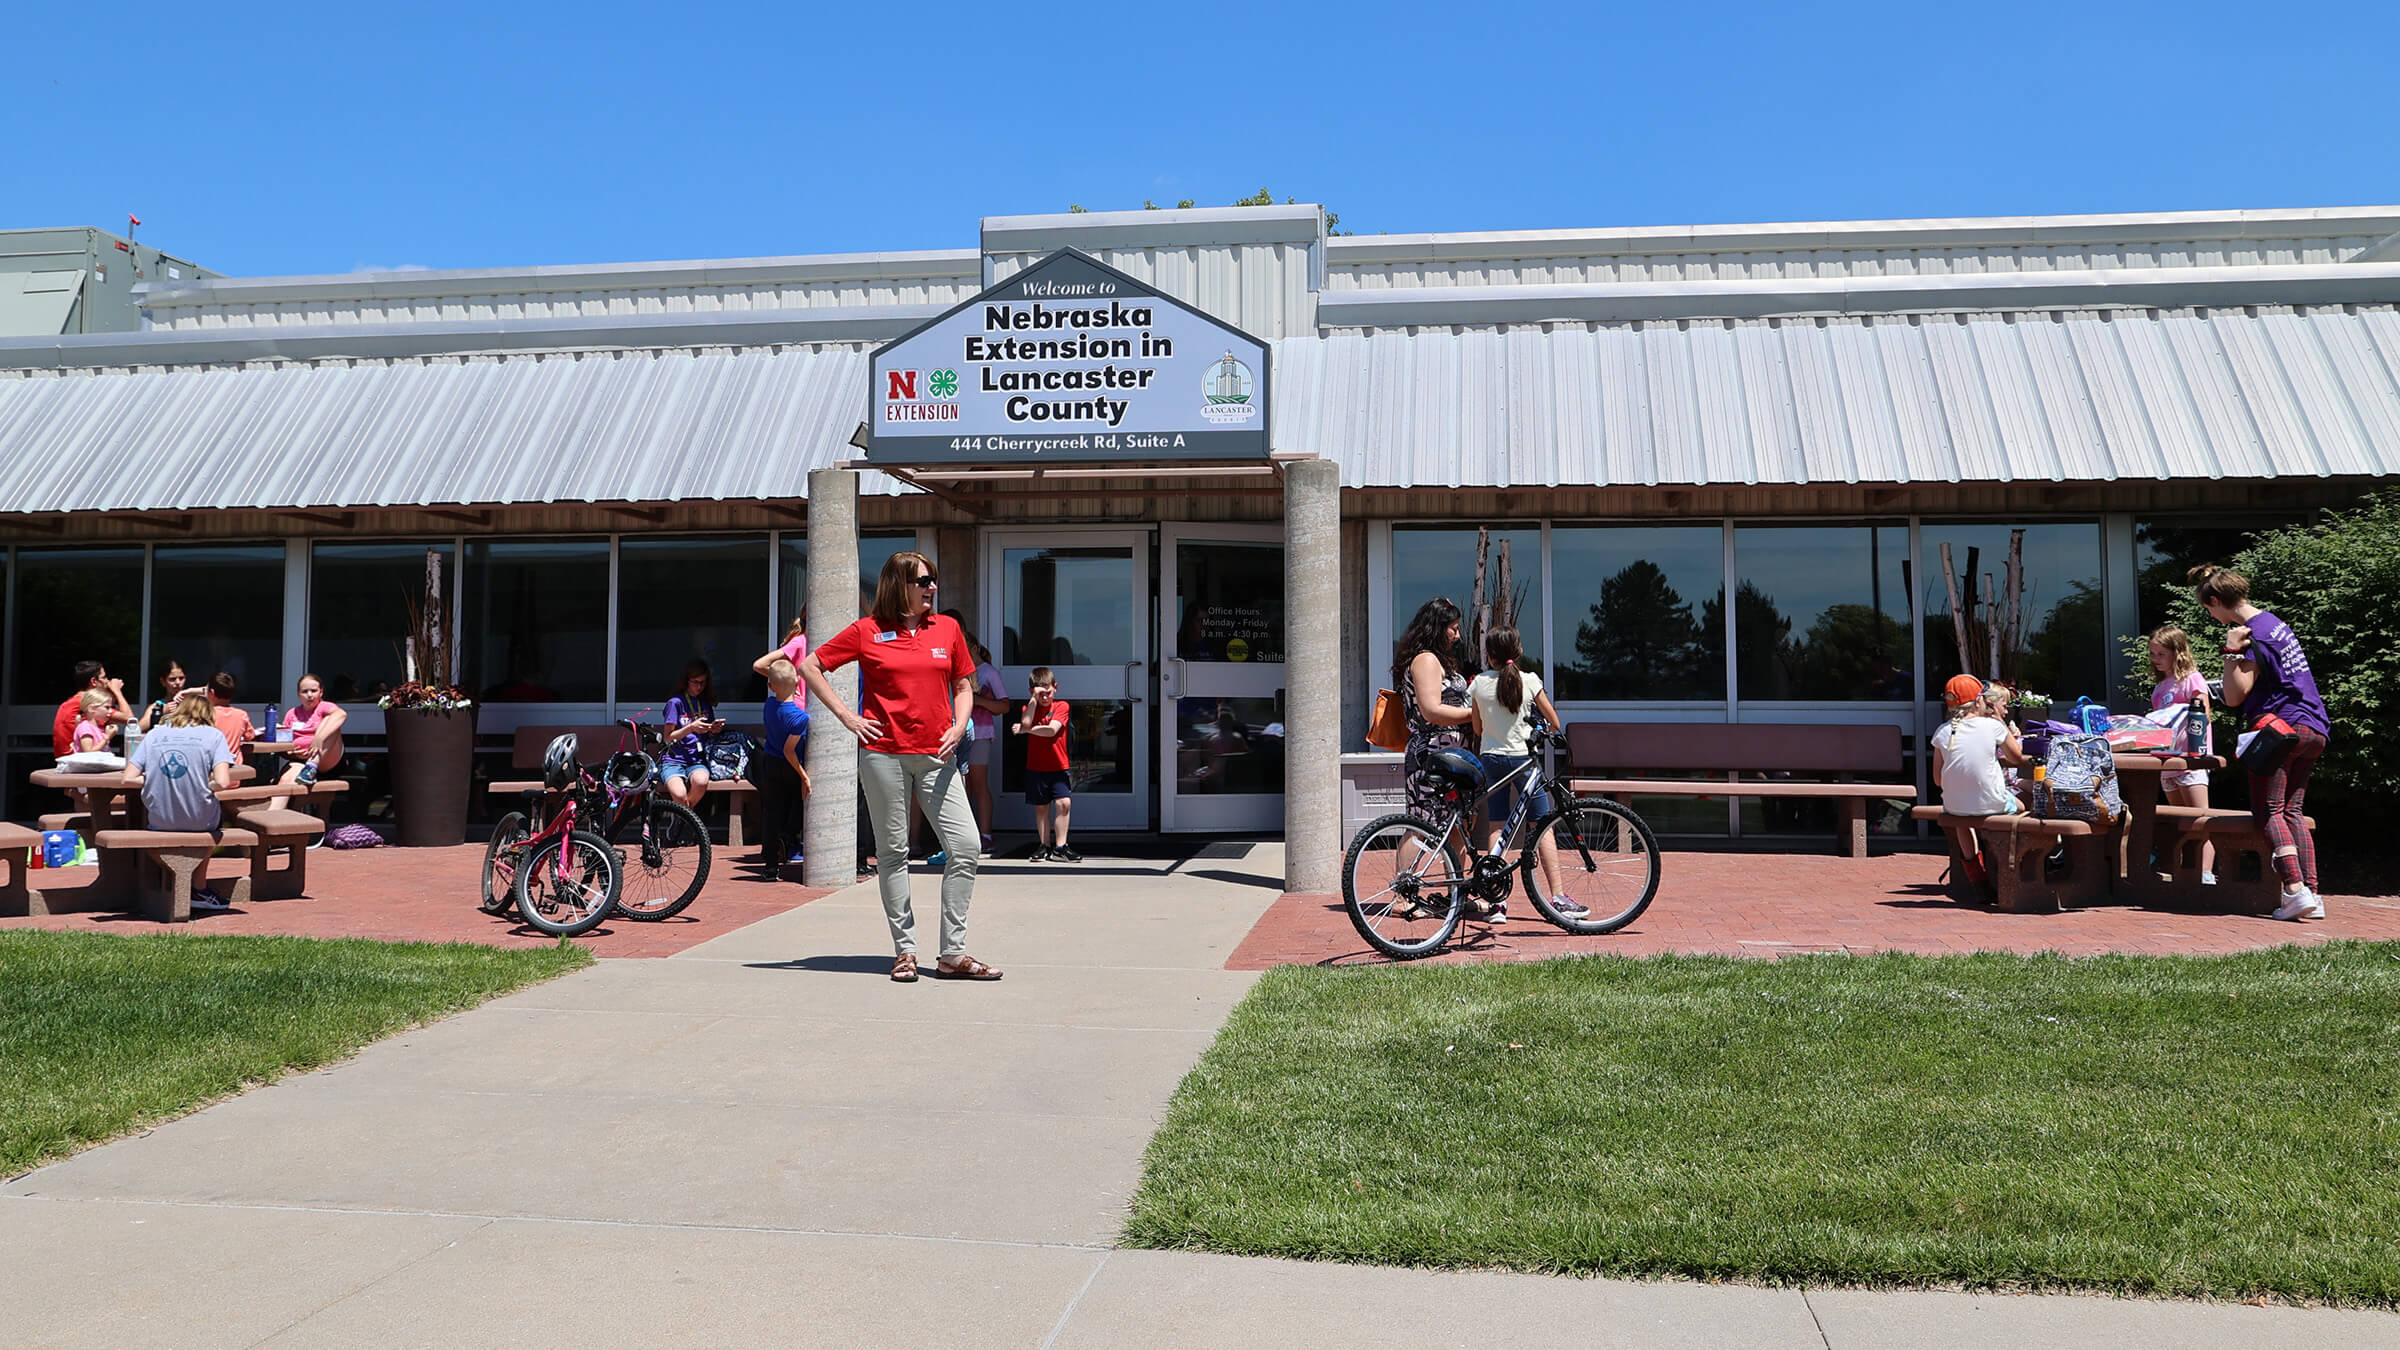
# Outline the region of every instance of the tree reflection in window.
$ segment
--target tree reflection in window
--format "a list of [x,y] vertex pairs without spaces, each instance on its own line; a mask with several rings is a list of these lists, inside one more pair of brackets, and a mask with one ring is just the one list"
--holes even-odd
[[1736,528],[1738,690],[1745,701],[1904,701],[1910,698],[1912,649],[1907,606],[1908,542],[1904,525],[1761,525]]

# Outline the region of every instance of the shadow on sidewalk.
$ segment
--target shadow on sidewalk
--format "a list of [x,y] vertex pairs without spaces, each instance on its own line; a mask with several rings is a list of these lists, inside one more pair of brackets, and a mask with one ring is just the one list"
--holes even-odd
[[745,968],[802,972],[889,975],[894,959],[889,956],[857,955],[819,955],[778,962],[761,962],[745,963]]

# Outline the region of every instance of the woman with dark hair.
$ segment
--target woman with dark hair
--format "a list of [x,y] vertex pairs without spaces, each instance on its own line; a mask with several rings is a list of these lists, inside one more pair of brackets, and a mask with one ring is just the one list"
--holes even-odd
[[664,750],[660,758],[661,772],[671,799],[696,810],[712,782],[706,760],[706,738],[724,730],[725,722],[716,716],[710,670],[705,660],[695,659],[687,663],[677,693],[669,699],[662,714],[665,727]]
[[[997,980],[1001,972],[965,953],[967,917],[980,856],[976,827],[956,753],[971,724],[976,684],[976,664],[960,624],[934,612],[938,581],[932,562],[919,552],[894,553],[882,569],[872,613],[836,632],[804,657],[799,670],[820,707],[858,738],[859,780],[875,830],[878,885],[897,954],[890,978],[907,983],[919,977],[908,869],[909,802],[918,801],[939,835],[945,856],[941,892],[941,955],[932,973],[936,978]],[[858,710],[853,711],[825,675],[855,660],[861,668]]]
[[1438,821],[1441,807],[1439,782],[1427,770],[1427,758],[1438,750],[1464,748],[1473,714],[1468,681],[1458,662],[1461,612],[1454,602],[1440,596],[1423,603],[1397,643],[1392,671],[1395,688],[1399,690],[1409,737],[1404,754],[1404,780],[1409,809],[1429,821]]
[[2282,902],[2272,916],[2284,920],[2323,919],[2326,910],[2317,890],[2315,853],[2303,806],[2307,782],[2331,735],[2330,719],[2299,640],[2285,621],[2251,602],[2246,577],[2212,565],[2191,569],[2197,597],[2211,617],[2229,626],[2221,647],[2224,706],[2240,710],[2254,734],[2270,716],[2288,726],[2297,740],[2267,772],[2249,771],[2253,817],[2272,850],[2271,863],[2281,883]]

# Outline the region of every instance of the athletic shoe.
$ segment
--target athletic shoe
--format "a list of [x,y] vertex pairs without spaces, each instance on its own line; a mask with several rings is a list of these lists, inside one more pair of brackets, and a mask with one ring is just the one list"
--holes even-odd
[[994,845],[993,837],[988,834],[980,835],[979,843],[981,851],[986,854],[992,853]]
[[2325,917],[2325,910],[2321,899],[2306,889],[2285,895],[2283,904],[2273,911],[2273,917],[2279,920],[2298,921],[2304,919],[2321,919]]
[[1494,925],[1506,924],[1510,917],[1505,902],[1491,906],[1489,914],[1485,918],[1485,922]]
[[2218,884],[2213,872],[2203,872],[2200,879],[2202,885],[2213,886]]
[[1576,919],[1588,917],[1589,912],[1588,908],[1563,896],[1550,901],[1550,908],[1561,917]]
[[927,856],[925,860],[928,865],[938,867],[946,866],[947,856],[946,850],[938,850]]
[[1028,856],[1029,861],[1038,863],[1052,861],[1054,857],[1054,851],[1047,845],[1037,844]]
[[211,889],[204,888],[195,892],[191,900],[191,909],[196,912],[223,912],[230,909],[230,902]]
[[1071,864],[1078,864],[1084,861],[1084,856],[1070,848],[1063,847],[1051,849],[1051,860]]

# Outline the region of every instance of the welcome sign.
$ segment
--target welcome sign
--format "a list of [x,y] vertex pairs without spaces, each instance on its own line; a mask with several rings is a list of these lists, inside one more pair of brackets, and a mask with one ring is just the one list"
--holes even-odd
[[870,464],[1263,460],[1268,456],[1268,350],[1264,343],[1075,250],[1063,249],[876,351],[870,362]]

